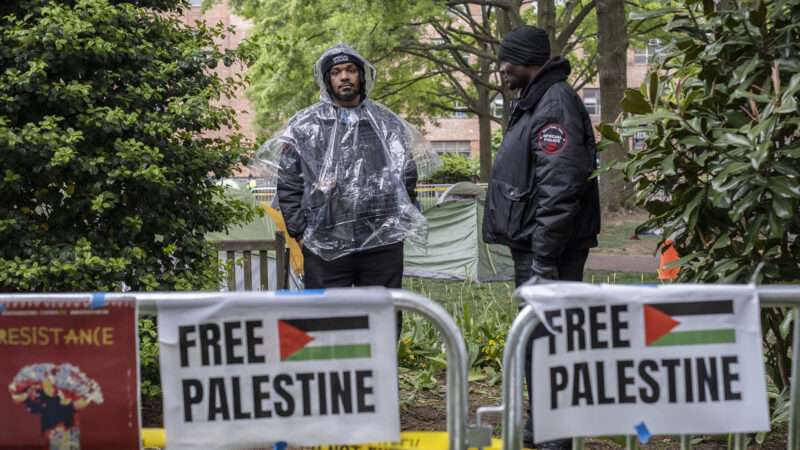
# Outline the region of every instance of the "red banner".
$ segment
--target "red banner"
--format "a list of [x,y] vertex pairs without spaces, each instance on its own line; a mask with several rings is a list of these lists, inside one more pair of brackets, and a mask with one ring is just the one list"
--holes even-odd
[[83,301],[0,301],[0,412],[0,449],[29,450],[98,450],[102,449],[131,450],[140,448],[138,403],[136,312],[134,299],[106,301],[102,295],[98,294]]

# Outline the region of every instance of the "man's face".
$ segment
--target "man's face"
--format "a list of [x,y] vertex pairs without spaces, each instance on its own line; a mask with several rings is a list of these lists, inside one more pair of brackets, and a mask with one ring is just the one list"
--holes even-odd
[[356,99],[359,95],[360,86],[361,84],[359,68],[354,63],[345,63],[333,66],[330,71],[330,80],[331,88],[335,97],[339,100],[344,101],[350,101]]
[[526,87],[530,80],[529,68],[524,66],[517,65],[503,61],[500,66],[500,71],[503,81],[510,90],[522,89]]

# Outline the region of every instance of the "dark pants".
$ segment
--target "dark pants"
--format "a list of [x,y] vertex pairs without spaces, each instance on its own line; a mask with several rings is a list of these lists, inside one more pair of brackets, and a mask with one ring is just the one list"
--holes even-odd
[[[559,281],[583,281],[583,276],[584,268],[589,252],[588,248],[581,250],[568,250],[563,253],[558,263],[558,267]],[[532,272],[531,267],[533,259],[533,253],[529,252],[523,252],[512,249],[512,258],[514,263],[515,277],[515,284],[517,288],[529,280],[532,276]],[[531,400],[533,393],[532,384],[530,378],[530,371],[532,359],[533,346],[533,337],[527,343],[525,367],[524,371],[529,397]],[[571,440],[559,440],[545,443],[545,448],[558,448],[567,449],[571,448]],[[532,411],[529,410],[529,417],[532,417]],[[525,442],[529,445],[533,442]],[[530,409],[530,399],[528,405]]]
[[[318,289],[342,287],[356,287],[379,286],[394,289],[402,288],[403,262],[403,243],[397,243],[369,250],[352,253],[330,261],[326,261],[310,251],[303,249],[304,263],[304,284],[306,289]],[[402,327],[402,315],[398,310],[397,315],[397,332],[398,338]]]

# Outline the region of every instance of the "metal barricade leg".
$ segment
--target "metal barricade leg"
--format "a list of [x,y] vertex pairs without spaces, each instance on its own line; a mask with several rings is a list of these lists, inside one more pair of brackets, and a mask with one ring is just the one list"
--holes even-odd
[[736,450],[745,450],[745,435],[737,433],[733,435],[733,449]]
[[503,450],[518,450],[522,449],[523,407],[522,396],[523,370],[530,369],[524,367],[526,343],[539,321],[532,306],[525,306],[514,320],[507,337],[503,360],[503,403],[504,407],[502,428]]
[[790,394],[791,408],[790,418],[788,432],[788,450],[800,450],[800,413],[797,408],[800,408],[800,308],[794,307],[792,311],[794,324],[793,326],[792,355],[792,364]]
[[467,446],[468,390],[468,366],[466,345],[456,324],[449,314],[438,304],[425,297],[410,292],[399,290],[391,290],[391,295],[396,307],[421,314],[429,320],[441,331],[443,339],[446,345],[447,363],[447,429],[449,437],[449,450],[466,450]]

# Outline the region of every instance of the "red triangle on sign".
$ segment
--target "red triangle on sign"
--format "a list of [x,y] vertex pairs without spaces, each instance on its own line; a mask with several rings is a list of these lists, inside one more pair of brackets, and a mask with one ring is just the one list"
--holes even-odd
[[646,345],[650,345],[668,333],[680,323],[667,314],[650,305],[644,305],[644,317],[645,329]]
[[280,359],[285,360],[301,349],[315,338],[305,332],[279,319],[278,324],[280,351]]

